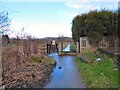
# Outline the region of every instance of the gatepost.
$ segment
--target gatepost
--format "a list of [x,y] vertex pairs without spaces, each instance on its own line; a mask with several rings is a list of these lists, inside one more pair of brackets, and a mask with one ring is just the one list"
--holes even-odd
[[52,48],[52,51],[55,51],[56,43],[55,39],[54,41],[53,39],[51,43],[52,45],[51,44]]
[[58,52],[61,52],[62,50],[61,43],[60,41],[58,48]]
[[51,52],[51,44],[47,43],[47,54],[50,54]]
[[81,52],[82,48],[81,50],[82,43],[81,45],[82,39],[80,36],[79,46],[80,44],[80,49],[79,50],[81,54]]
[[79,42],[76,42],[77,51],[77,55],[79,52]]

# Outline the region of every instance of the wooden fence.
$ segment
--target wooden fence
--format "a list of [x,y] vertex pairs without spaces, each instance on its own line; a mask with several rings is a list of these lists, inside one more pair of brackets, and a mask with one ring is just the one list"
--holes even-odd
[[[98,43],[98,47],[101,48],[112,48],[110,47],[115,48],[119,47],[118,44],[118,38],[112,38],[114,37],[107,38],[109,37],[103,37],[101,41]],[[92,47],[89,43],[88,37],[80,37],[79,41],[79,45],[78,43],[77,47],[79,50],[79,52],[81,52],[87,49]]]
[[105,38],[103,38],[100,42],[99,47],[101,48],[105,48],[109,47],[109,41]]
[[40,44],[38,47],[38,51],[40,55],[43,54],[47,54],[47,47],[46,43],[44,44]]
[[80,47],[79,52],[81,52],[91,47],[90,45],[87,37],[80,37],[79,44],[79,49]]

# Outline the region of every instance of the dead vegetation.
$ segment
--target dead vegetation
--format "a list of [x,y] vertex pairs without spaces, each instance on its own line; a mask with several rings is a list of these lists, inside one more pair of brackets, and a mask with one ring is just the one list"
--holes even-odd
[[[46,61],[45,63],[47,57],[46,44],[44,41],[42,44],[40,40],[28,38],[29,39],[20,39],[18,38],[14,40],[15,44],[14,46],[4,46],[2,49],[2,54],[3,72],[3,78],[2,82],[7,88],[11,88],[15,87],[16,88],[20,88],[33,87],[37,81],[40,81],[39,86],[39,87],[43,87],[47,78],[48,78],[52,71],[54,67],[55,63],[54,62],[53,64],[54,60],[51,60],[51,63],[47,64],[46,65]],[[30,61],[32,57],[38,57],[40,60],[40,62],[32,62]],[[48,60],[50,60],[49,58]]]

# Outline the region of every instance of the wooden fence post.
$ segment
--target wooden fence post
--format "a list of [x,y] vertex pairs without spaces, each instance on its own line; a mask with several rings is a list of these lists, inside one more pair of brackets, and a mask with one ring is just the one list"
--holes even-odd
[[78,54],[79,52],[79,42],[76,42],[77,52]]
[[61,52],[63,49],[63,43],[61,43]]
[[62,50],[61,42],[60,42],[58,47],[58,51],[61,52]]
[[58,44],[56,42],[56,50],[58,53]]
[[2,85],[2,73],[3,72],[2,65],[2,36],[0,36],[0,88]]
[[51,44],[48,44],[47,42],[47,54],[50,54],[51,52]]
[[81,40],[82,38],[80,36],[80,53],[81,51]]

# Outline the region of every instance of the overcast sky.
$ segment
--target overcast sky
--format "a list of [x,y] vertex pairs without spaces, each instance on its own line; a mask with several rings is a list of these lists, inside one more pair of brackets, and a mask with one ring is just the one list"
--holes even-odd
[[70,37],[72,36],[71,29],[71,24],[74,17],[79,14],[86,13],[90,10],[98,9],[99,10],[104,8],[112,10],[114,10],[118,8],[118,1],[120,0],[85,0],[80,2],[79,0],[73,0],[75,1],[69,0],[0,0],[0,8],[10,11],[11,25],[11,30],[15,32],[14,33],[10,33],[12,37],[19,32],[20,32],[23,27],[24,27],[25,32],[32,35],[33,36],[38,38],[49,37],[55,37],[59,36],[60,33],[65,35],[66,36]]

